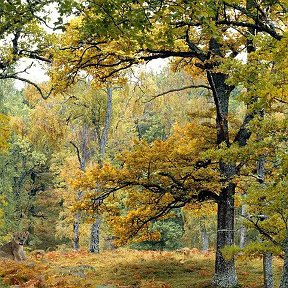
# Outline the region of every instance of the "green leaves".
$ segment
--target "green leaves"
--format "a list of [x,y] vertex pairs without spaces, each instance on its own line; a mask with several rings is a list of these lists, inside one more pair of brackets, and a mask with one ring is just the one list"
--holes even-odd
[[10,121],[9,117],[5,115],[0,113],[0,154],[6,152],[9,147],[9,143],[11,132]]

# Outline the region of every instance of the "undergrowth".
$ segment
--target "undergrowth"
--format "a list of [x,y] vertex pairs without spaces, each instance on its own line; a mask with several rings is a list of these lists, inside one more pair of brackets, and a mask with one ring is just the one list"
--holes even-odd
[[[0,261],[0,287],[34,288],[43,288],[47,287],[58,288],[77,288],[81,287],[94,288],[186,288],[208,288],[213,274],[214,266],[214,253],[201,253],[196,250],[190,250],[170,252],[139,251],[119,249],[114,251],[104,252],[100,254],[92,255],[85,251],[75,252],[49,252],[43,255],[30,255],[28,261],[22,263],[18,263],[8,260],[4,260]],[[239,281],[242,288],[263,288],[262,263],[261,259],[245,260],[237,260],[237,268]],[[280,273],[281,260],[275,258],[274,262],[275,266],[276,285],[277,285]]]

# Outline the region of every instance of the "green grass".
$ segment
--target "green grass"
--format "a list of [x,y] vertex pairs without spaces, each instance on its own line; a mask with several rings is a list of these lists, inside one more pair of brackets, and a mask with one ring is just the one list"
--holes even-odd
[[10,286],[5,285],[0,277],[0,288],[7,288]]
[[[12,261],[6,261],[4,265],[0,261],[0,275],[6,284],[29,285],[24,287],[37,287],[74,288],[78,287],[97,288],[170,288],[208,288],[214,271],[214,253],[205,254],[200,253],[196,250],[192,250],[185,253],[175,252],[137,251],[119,249],[114,251],[106,252],[96,255],[91,255],[84,251],[78,253],[74,252],[67,253],[59,252],[49,252],[41,259],[36,259],[31,256],[28,262],[20,264]],[[262,271],[262,263],[261,259],[255,259],[251,260],[239,259],[237,262],[237,270],[240,286],[244,288],[263,288]],[[282,263],[278,258],[274,260],[275,266],[276,286],[278,285],[280,274],[280,270]]]

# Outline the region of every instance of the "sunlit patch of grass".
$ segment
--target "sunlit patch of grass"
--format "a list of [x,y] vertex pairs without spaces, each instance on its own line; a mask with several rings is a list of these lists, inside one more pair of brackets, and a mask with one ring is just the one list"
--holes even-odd
[[[259,258],[253,259],[245,259],[240,260],[240,258],[237,262],[237,266],[238,278],[240,283],[243,283],[243,288],[262,288],[263,286],[263,273],[262,271],[263,267],[262,260],[259,256]],[[279,258],[274,257],[273,263],[274,265],[274,286],[277,287],[279,286],[280,275],[281,273],[281,268],[283,264],[283,260]]]
[[[120,249],[116,250],[92,255],[84,251],[63,253],[65,252],[47,252],[42,259],[37,259],[31,255],[28,262],[22,263],[18,263],[11,261],[6,261],[4,266],[0,261],[0,276],[5,284],[29,288],[35,287],[42,288],[46,287],[65,288],[87,287],[124,288],[190,288],[208,288],[213,274],[214,266],[214,253],[201,253],[197,250],[189,250],[184,253],[180,252],[139,251]],[[238,277],[241,283],[241,287],[250,288],[258,288],[263,287],[262,280],[262,263],[261,259],[247,260],[237,260],[237,267]],[[281,260],[275,259],[275,273],[277,280],[276,285],[279,280]]]

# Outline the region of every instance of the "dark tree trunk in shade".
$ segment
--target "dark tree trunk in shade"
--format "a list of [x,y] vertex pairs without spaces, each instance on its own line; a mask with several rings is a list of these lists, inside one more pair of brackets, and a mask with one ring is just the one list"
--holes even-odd
[[[237,173],[236,165],[224,163],[220,161],[220,171],[222,178],[224,188],[220,191],[218,206],[217,235],[217,241],[215,267],[215,273],[213,277],[212,284],[217,287],[222,288],[237,287],[237,278],[234,257],[230,259],[225,259],[222,254],[221,251],[223,247],[234,245],[234,206],[235,186],[231,180]],[[207,78],[212,89],[216,112],[217,143],[219,144],[226,143],[228,148],[230,145],[228,119],[229,98],[233,87],[227,85],[226,83],[227,75],[215,72],[212,70],[206,69],[207,73]],[[240,146],[245,146],[251,134],[247,127],[249,123],[254,117],[255,112],[253,112],[246,115],[240,128],[233,142],[238,144]],[[215,55],[222,57],[221,45],[212,37],[209,46],[209,50]],[[253,45],[253,39],[247,39],[247,47],[248,59],[251,52],[255,51],[255,47]],[[246,5],[247,10],[254,9],[254,0],[247,0]],[[249,32],[253,35],[257,34],[255,30],[250,29]]]
[[[225,259],[222,254],[221,250],[226,246],[230,246],[234,245],[234,205],[235,185],[230,181],[236,173],[235,165],[231,164],[227,164],[222,161],[220,161],[219,169],[223,180],[223,187],[219,196],[217,222],[217,240],[215,266],[215,272],[212,281],[212,285],[225,288],[234,287],[237,285],[237,279],[234,256],[230,259]],[[207,70],[207,78],[212,89],[216,112],[217,144],[225,143],[228,148],[230,144],[229,135],[228,118],[229,98],[233,87],[226,84],[227,75]],[[221,47],[213,37],[210,42],[210,50],[217,55],[221,55]]]

